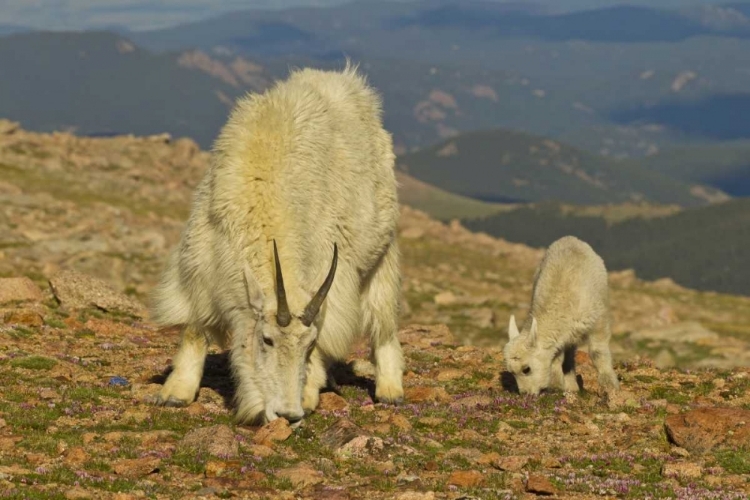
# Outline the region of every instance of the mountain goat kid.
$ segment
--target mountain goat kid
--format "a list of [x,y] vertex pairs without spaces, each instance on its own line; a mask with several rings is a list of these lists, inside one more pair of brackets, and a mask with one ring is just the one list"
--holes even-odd
[[399,214],[391,137],[382,127],[380,98],[348,63],[342,73],[302,69],[264,93],[240,98],[215,143],[210,167],[196,191],[189,221],[153,295],[153,315],[158,324],[182,326],[181,342],[170,374],[159,394],[149,398],[156,405],[179,406],[189,405],[197,395],[210,341],[228,348],[236,387],[236,420],[241,423],[263,423],[282,417],[295,424],[318,406],[320,389],[326,386],[328,366],[334,361],[345,359],[356,336],[363,331],[370,332],[378,401],[395,403],[402,400],[403,355],[396,334],[400,287],[399,254],[396,241],[396,227]]
[[561,389],[566,392],[575,392],[579,390],[575,370],[575,356],[577,346],[587,339],[592,361],[598,373],[599,388],[607,392],[615,392],[619,387],[617,376],[613,370],[609,345],[611,335],[609,318],[608,275],[603,261],[588,244],[572,236],[566,236],[550,245],[536,272],[529,315],[519,333],[514,316],[509,319],[509,341],[503,349],[507,370],[513,374],[521,393],[538,394],[541,390],[549,387]]

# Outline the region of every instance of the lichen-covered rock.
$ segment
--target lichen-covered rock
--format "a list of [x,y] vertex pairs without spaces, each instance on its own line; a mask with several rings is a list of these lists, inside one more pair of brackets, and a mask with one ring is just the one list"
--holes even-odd
[[56,298],[62,306],[72,310],[91,308],[96,308],[106,311],[116,311],[123,312],[140,317],[146,317],[147,312],[144,306],[134,299],[117,291],[105,281],[74,271],[63,271],[50,278],[50,286]]
[[699,408],[685,413],[667,416],[665,423],[666,431],[669,438],[672,442],[691,452],[704,452],[723,445],[728,446],[750,447],[750,410],[738,408]]

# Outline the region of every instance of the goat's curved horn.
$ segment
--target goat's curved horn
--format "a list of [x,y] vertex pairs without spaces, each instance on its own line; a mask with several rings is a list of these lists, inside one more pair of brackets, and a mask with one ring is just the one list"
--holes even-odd
[[337,266],[338,252],[336,243],[334,243],[334,251],[332,264],[325,281],[306,307],[301,318],[302,323],[306,326],[310,326],[317,315],[332,285]]
[[276,275],[276,286],[277,308],[277,312],[276,316],[277,324],[281,327],[285,327],[289,325],[291,321],[291,316],[288,305],[284,285],[282,272],[275,240],[273,240],[273,241]]

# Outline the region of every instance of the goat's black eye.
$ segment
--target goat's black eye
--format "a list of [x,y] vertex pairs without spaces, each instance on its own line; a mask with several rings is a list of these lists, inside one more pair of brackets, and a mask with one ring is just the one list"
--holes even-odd
[[263,341],[267,346],[272,347],[274,346],[274,343],[272,339],[267,337],[263,337]]
[[529,375],[531,372],[531,368],[529,366],[525,366],[524,368],[523,366],[522,373],[525,375]]

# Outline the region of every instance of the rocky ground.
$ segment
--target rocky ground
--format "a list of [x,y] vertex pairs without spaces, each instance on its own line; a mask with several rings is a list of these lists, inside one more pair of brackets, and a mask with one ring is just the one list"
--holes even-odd
[[93,139],[29,133],[6,121],[0,124],[0,463],[0,495],[12,498],[90,498],[173,497],[453,499],[528,498],[543,494],[563,498],[748,498],[750,487],[750,299],[682,289],[668,280],[644,283],[628,271],[611,273],[614,350],[624,392],[616,399],[598,396],[595,373],[584,351],[578,355],[584,391],[575,398],[553,393],[536,398],[517,395],[502,370],[501,350],[510,313],[523,317],[530,297],[532,276],[542,251],[468,232],[458,224],[445,225],[404,206],[399,230],[404,262],[404,293],[401,337],[407,358],[407,403],[396,408],[372,403],[373,381],[364,343],[353,352],[351,362],[334,370],[340,388],[323,396],[320,409],[293,432],[280,421],[260,430],[231,424],[231,388],[225,354],[211,353],[198,401],[186,409],[153,408],[140,402],[162,383],[177,341],[177,331],[160,331],[150,324],[143,305],[167,253],[179,236],[192,190],[208,160],[191,141],[166,137]]

